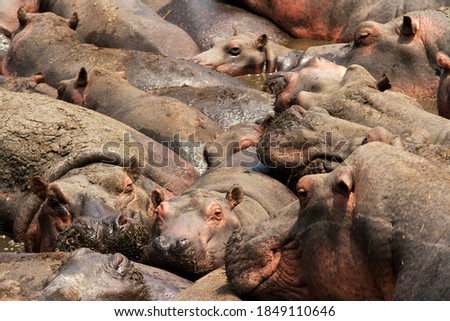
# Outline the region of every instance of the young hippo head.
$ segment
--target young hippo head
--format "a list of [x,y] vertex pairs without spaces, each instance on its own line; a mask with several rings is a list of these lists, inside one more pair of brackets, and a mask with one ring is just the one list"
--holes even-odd
[[223,73],[233,76],[238,76],[248,74],[256,74],[266,72],[273,72],[276,68],[276,60],[278,56],[290,50],[271,42],[266,34],[258,35],[248,32],[239,34],[226,39],[219,38],[214,41],[212,48],[191,58],[195,62]]
[[157,190],[153,192],[151,197],[155,207],[155,221],[153,229],[154,237],[148,248],[147,259],[150,264],[190,276],[198,277],[222,265],[225,248],[225,243],[234,230],[238,229],[241,225],[238,206],[241,202],[244,195],[242,189],[237,185],[233,185],[225,196],[221,193],[208,190],[198,189],[185,193],[177,197],[165,200],[163,195]]
[[63,178],[51,183],[39,176],[34,176],[30,184],[30,188],[43,202],[28,228],[25,239],[25,247],[27,251],[36,252],[51,251],[55,248],[54,242],[60,232],[64,231],[76,220],[81,217],[88,217],[99,220],[109,216],[118,217],[122,214],[126,216],[132,214],[147,217],[150,204],[150,200],[146,192],[135,184],[136,173],[131,170],[125,170],[119,167],[95,164],[79,169],[73,170]]

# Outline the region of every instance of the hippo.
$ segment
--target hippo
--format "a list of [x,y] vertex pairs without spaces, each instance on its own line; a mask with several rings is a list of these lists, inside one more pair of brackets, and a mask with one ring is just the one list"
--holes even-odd
[[80,21],[76,31],[86,43],[94,44],[99,47],[118,48],[152,52],[156,54],[174,57],[189,57],[199,53],[200,49],[191,37],[182,29],[175,25],[164,20],[155,12],[139,0],[126,1],[114,0],[107,0],[96,1],[95,7],[90,0],[71,1],[67,0],[42,0],[40,11],[45,12],[49,11],[67,19],[71,18],[72,14],[76,12]]
[[233,231],[249,224],[256,224],[275,215],[281,208],[297,200],[296,196],[284,185],[267,175],[250,171],[242,167],[223,167],[209,170],[199,178],[179,196],[167,199],[159,190],[152,191],[151,198],[155,208],[155,221],[153,227],[153,238],[149,244],[143,258],[142,263],[163,268],[191,279],[196,279],[220,267],[223,263],[225,244]]
[[297,219],[290,229],[283,225],[255,228],[245,227],[233,234],[227,243],[225,258],[225,266],[229,282],[240,297],[263,300],[450,300],[450,276],[449,219],[450,199],[446,196],[450,191],[450,177],[425,159],[382,142],[371,142],[356,149],[341,166],[329,173],[303,176],[297,185],[300,208]]
[[[96,112],[39,94],[15,93],[0,88],[1,111],[5,116],[0,121],[0,135],[1,139],[0,158],[1,187],[0,202],[0,220],[4,233],[13,236],[15,241],[20,242],[26,241],[28,251],[50,250],[58,232],[66,228],[78,215],[99,218],[110,216],[138,217],[149,218],[151,205],[149,194],[154,188],[159,188],[171,195],[179,194],[199,176],[196,170],[171,150],[122,123]],[[44,226],[47,234],[42,234]]]
[[224,131],[228,130],[233,126],[242,123],[256,122],[264,118],[273,111],[273,105],[275,101],[275,97],[273,94],[264,92],[258,89],[245,87],[229,86],[217,86],[187,87],[165,88],[152,90],[148,91],[156,95],[172,97],[198,110],[219,124]]
[[85,68],[81,68],[77,76],[70,80],[61,81],[58,87],[58,98],[73,103],[83,106],[114,118],[145,134],[149,137],[172,149],[189,162],[201,173],[207,167],[203,157],[202,145],[216,138],[222,131],[218,124],[196,109],[188,106],[173,98],[151,95],[133,86],[119,75],[100,68],[94,68],[88,72]]
[[0,33],[10,38],[12,34],[17,28],[19,26],[19,22],[17,18],[17,10],[22,6],[25,12],[35,13],[40,11],[40,6],[41,0],[0,0]]
[[370,0],[360,1],[343,0],[339,1],[309,0],[296,1],[276,0],[264,0],[266,1],[247,0],[241,1],[233,0],[228,1],[240,5],[257,14],[269,19],[293,36],[297,38],[328,40],[334,42],[347,42],[352,40],[353,33],[358,24],[369,19],[383,23],[387,22],[401,15],[411,11],[436,8],[449,5],[448,0],[424,0],[400,1],[384,0],[375,2]]
[[386,81],[377,82],[366,69],[359,65],[350,65],[337,89],[318,93],[302,91],[296,96],[300,105],[306,109],[317,107],[325,109],[333,116],[371,127],[381,126],[390,132],[396,135],[406,134],[423,136],[425,141],[435,144],[442,144],[447,146],[450,142],[450,124],[449,120],[434,114],[425,111],[419,103],[411,97],[401,93],[386,89]]
[[60,81],[74,77],[83,66],[88,70],[98,67],[113,71],[125,71],[129,82],[140,89],[145,90],[166,87],[216,85],[244,86],[242,82],[232,77],[208,69],[195,63],[174,57],[167,57],[147,52],[124,49],[105,48],[83,43],[75,30],[78,24],[76,17],[68,21],[50,12],[30,14],[19,9],[18,14],[20,25],[12,36],[10,48],[2,63],[2,71],[5,76],[27,76],[40,72],[45,75],[46,81],[49,85],[56,88]]
[[173,0],[158,10],[158,12],[165,20],[174,24],[185,30],[194,40],[200,47],[202,51],[210,49],[214,39],[220,37],[228,37],[236,32],[243,33],[248,31],[253,32],[264,33],[270,36],[276,43],[282,43],[292,39],[289,35],[267,19],[251,13],[236,6],[233,6],[222,1],[208,0],[195,1],[181,0]]
[[45,83],[45,77],[42,73],[38,73],[29,77],[5,77],[4,81],[0,81],[0,87],[1,87],[10,91],[17,92],[40,93],[56,99],[57,97],[57,90]]
[[436,59],[439,65],[442,69],[439,85],[437,97],[437,104],[438,114],[443,117],[450,119],[450,113],[449,88],[450,90],[449,83],[450,59],[448,55],[441,51],[436,54]]
[[72,252],[28,253],[6,253],[0,254],[0,296],[1,300],[29,301],[50,301],[54,300],[85,301],[134,301],[138,300],[153,301],[170,301],[182,290],[189,288],[192,283],[187,280],[166,271],[134,262],[120,254],[102,254],[83,247]]
[[[240,76],[248,74],[271,73],[277,71],[289,70],[298,66],[299,57],[304,53],[298,52],[296,56],[294,51],[282,45],[276,43],[270,40],[268,34],[256,34],[252,32],[237,33],[231,37],[214,39],[212,47],[210,49],[190,58],[189,60],[231,76]],[[289,63],[290,59],[295,62]],[[296,57],[296,59],[291,58]]]

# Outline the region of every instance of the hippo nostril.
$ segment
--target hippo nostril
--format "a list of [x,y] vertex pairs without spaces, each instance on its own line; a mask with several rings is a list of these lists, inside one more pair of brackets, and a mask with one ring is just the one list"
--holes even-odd
[[171,243],[170,239],[167,237],[163,235],[155,238],[152,243],[154,249],[159,251],[163,251],[165,252],[169,250]]
[[190,244],[189,240],[188,240],[185,238],[181,239],[180,239],[175,242],[175,250],[178,251],[183,250],[181,249],[186,249]]

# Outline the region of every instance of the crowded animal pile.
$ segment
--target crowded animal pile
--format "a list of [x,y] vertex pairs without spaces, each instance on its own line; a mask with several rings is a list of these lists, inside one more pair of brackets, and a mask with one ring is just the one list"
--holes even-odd
[[13,0],[0,2],[0,237],[10,239],[16,250],[0,252],[0,300],[446,300],[450,298],[450,0],[404,1],[344,1],[304,0],[298,1],[134,0]]

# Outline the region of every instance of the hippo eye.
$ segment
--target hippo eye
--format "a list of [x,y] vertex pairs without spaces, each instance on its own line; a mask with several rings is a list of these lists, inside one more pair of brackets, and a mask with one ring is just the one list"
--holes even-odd
[[238,47],[232,47],[228,49],[228,54],[232,55],[233,56],[237,56],[241,53],[241,49]]
[[301,186],[298,190],[298,197],[301,202],[307,201],[306,200],[308,196],[308,193],[306,189],[302,187]]
[[212,218],[216,220],[218,220],[222,219],[222,210],[220,208],[216,208],[213,213]]
[[359,36],[355,42],[357,45],[361,45],[365,43],[363,42],[369,37],[369,33],[367,32],[362,32]]
[[131,184],[127,185],[123,192],[123,193],[127,194],[131,194],[129,193],[133,192],[133,186],[134,185]]
[[55,209],[59,207],[60,205],[57,199],[53,197],[49,197],[47,200],[48,205],[53,209]]

